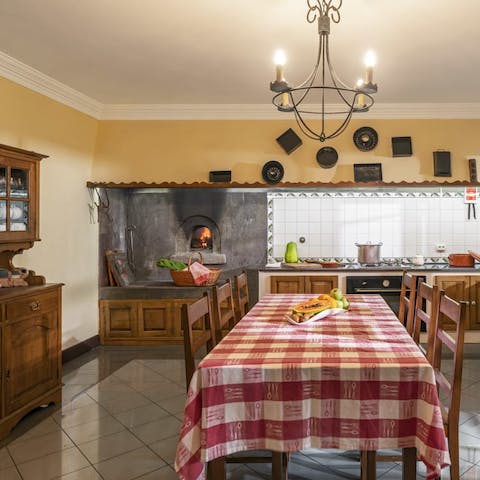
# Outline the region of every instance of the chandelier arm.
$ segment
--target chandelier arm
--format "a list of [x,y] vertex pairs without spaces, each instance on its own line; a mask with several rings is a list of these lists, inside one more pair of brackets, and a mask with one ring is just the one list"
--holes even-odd
[[331,62],[329,50],[329,43],[328,36],[326,40],[327,45],[326,54],[327,58],[327,62],[330,73],[330,76],[334,85],[337,87],[337,82],[342,87],[348,90],[351,90],[351,87],[344,83],[340,78],[336,72]]
[[305,122],[295,109],[294,108],[295,117],[297,124],[304,135],[306,135],[309,139],[324,141],[322,140],[321,140],[321,136],[311,129]]

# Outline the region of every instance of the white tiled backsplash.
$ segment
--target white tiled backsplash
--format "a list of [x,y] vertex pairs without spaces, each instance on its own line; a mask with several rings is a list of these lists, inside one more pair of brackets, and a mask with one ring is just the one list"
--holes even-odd
[[[429,257],[446,257],[450,253],[465,253],[469,250],[480,251],[480,215],[475,219],[467,220],[467,207],[464,203],[462,189],[437,191],[373,192],[319,192],[269,193],[269,259],[284,257],[286,242],[296,241],[300,257],[340,258],[357,257],[355,242],[382,241],[381,257],[410,257],[419,254]],[[439,252],[436,247],[441,244],[445,245],[445,252]],[[305,243],[300,243],[300,237],[305,237]]]

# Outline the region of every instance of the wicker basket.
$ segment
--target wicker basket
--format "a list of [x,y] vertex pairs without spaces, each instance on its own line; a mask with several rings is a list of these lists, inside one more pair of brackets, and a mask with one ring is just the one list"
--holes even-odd
[[[176,286],[212,286],[217,282],[221,272],[221,269],[215,269],[210,268],[210,275],[208,281],[201,285],[196,285],[190,270],[190,267],[193,255],[190,255],[188,262],[187,270],[170,270],[171,277],[173,281]],[[203,257],[200,252],[196,252],[200,258],[200,263],[203,264]]]

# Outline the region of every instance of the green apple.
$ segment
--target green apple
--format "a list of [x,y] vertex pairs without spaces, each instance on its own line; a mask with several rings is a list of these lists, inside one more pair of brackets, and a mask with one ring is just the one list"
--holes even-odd
[[337,308],[341,308],[342,309],[344,308],[343,304],[343,300],[337,300]]
[[343,296],[343,292],[338,288],[335,288],[331,290],[329,295],[336,300],[342,300]]
[[348,309],[349,307],[349,302],[347,298],[345,297],[343,297],[342,300],[342,308],[344,309]]

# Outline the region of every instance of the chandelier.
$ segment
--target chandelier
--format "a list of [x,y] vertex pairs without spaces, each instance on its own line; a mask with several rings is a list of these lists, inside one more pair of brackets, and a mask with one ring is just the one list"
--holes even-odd
[[[327,140],[338,136],[345,131],[354,113],[367,112],[374,103],[373,95],[377,90],[377,85],[373,83],[373,68],[375,64],[375,55],[370,50],[365,57],[366,74],[364,79],[359,79],[354,87],[347,86],[337,75],[331,61],[329,47],[330,19],[335,23],[340,23],[340,9],[344,0],[307,0],[308,9],[306,19],[308,23],[313,23],[317,20],[319,40],[317,57],[313,70],[303,83],[297,86],[290,85],[284,77],[285,54],[280,50],[275,54],[276,74],[276,80],[270,83],[270,88],[275,94],[272,101],[280,112],[293,112],[297,123],[302,132],[309,138],[323,142]],[[318,114],[321,130],[315,130],[313,125],[307,124],[307,117]],[[326,130],[326,121],[328,117],[341,120],[329,124],[332,129],[328,134]]]

